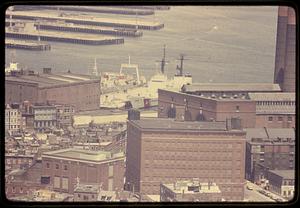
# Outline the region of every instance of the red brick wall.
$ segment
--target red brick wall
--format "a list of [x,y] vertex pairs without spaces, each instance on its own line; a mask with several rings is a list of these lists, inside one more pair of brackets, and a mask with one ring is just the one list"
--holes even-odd
[[[255,127],[258,128],[264,127],[273,128],[291,128],[295,127],[295,115],[273,115],[269,114],[271,115],[256,115],[256,122]],[[281,116],[283,119],[283,121],[278,121],[278,117]],[[292,121],[290,122],[288,121],[288,117],[290,116],[292,117]],[[269,117],[273,117],[273,121],[269,121]]]

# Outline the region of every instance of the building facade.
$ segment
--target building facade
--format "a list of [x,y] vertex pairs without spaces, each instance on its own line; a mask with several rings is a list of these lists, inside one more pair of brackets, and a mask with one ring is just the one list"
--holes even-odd
[[73,126],[73,117],[75,113],[75,111],[74,106],[70,105],[62,104],[57,104],[55,105],[57,112],[57,127],[60,128],[66,128],[70,126]]
[[34,129],[38,131],[42,131],[48,128],[53,128],[57,126],[57,111],[55,106],[54,105],[40,104],[41,105],[35,104],[33,107],[32,105],[33,121],[34,119],[33,124]]
[[258,128],[256,129],[247,129],[246,154],[246,179],[247,179],[253,182],[258,182],[262,179],[266,178],[267,172],[269,170],[273,170],[277,169],[284,170],[293,170],[295,167],[295,129],[291,129],[283,128],[285,129],[263,128]]
[[293,199],[294,195],[295,183],[295,170],[270,170],[269,172],[268,170],[268,175],[267,177],[269,181],[269,189],[270,191],[278,194],[288,199]]
[[73,105],[76,111],[92,110],[99,109],[100,105],[100,79],[95,79],[85,75],[81,75],[70,73],[51,73],[51,70],[44,70],[44,73],[38,74],[32,72],[28,74],[22,74],[11,76],[5,76],[5,103],[10,103],[14,102],[21,103],[25,101],[29,101],[32,103],[45,103],[48,101],[56,101],[57,103]]
[[125,186],[127,190],[133,190],[145,194],[160,194],[160,183],[172,183],[178,180],[187,180],[198,177],[200,182],[213,181],[218,184],[222,193],[222,197],[227,200],[243,200],[244,196],[245,147],[245,132],[238,130],[229,130],[224,122],[185,122],[159,118],[145,119],[139,120],[129,120],[127,124],[128,128],[127,132],[126,169],[126,181]]
[[241,126],[245,128],[253,128],[255,125],[255,102],[250,100],[245,97],[238,97],[234,98],[228,97],[206,97],[197,95],[158,89],[158,117],[163,118],[172,117],[172,113],[174,114],[173,118],[178,117],[184,117],[184,120],[195,121],[199,120],[206,121],[226,121],[226,119],[237,118],[241,119]]
[[111,152],[97,151],[98,152],[92,151],[73,149],[64,149],[42,153],[42,164],[43,162],[42,173],[43,177],[50,179],[50,184],[54,190],[73,194],[74,188],[78,180],[82,183],[102,184],[103,190],[115,190],[117,187],[120,191],[123,187],[124,181],[124,160],[125,158],[123,153],[112,154]]
[[12,105],[7,104],[5,107],[5,130],[8,131],[18,131],[22,128],[23,124],[21,112],[19,108],[19,105],[15,104],[10,104]]
[[265,127],[270,128],[295,128],[295,113],[296,109],[295,100],[295,92],[280,92],[278,93],[274,92],[272,93],[249,93],[248,95],[250,100],[256,101],[256,119],[255,128],[261,128]]

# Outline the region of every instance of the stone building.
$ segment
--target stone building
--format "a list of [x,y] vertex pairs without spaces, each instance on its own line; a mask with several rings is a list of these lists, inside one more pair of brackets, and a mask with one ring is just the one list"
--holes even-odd
[[11,104],[10,106],[8,103],[5,107],[5,130],[8,131],[18,131],[22,128],[23,124],[21,112],[18,104]]
[[199,181],[213,181],[217,183],[222,193],[222,197],[227,200],[244,200],[244,194],[245,149],[245,132],[238,129],[231,129],[231,122],[187,122],[177,121],[173,119],[155,118],[146,118],[139,120],[129,120],[127,124],[127,134],[126,181],[125,186],[126,190],[136,191],[146,195],[159,194],[161,183],[173,183],[179,179],[186,180],[199,177]]

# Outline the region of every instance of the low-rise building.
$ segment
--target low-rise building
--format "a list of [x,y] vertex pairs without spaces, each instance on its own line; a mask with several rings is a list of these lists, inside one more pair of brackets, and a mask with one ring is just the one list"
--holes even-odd
[[125,158],[124,153],[113,153],[105,151],[95,151],[83,150],[68,148],[70,149],[63,149],[42,153],[42,161],[43,165],[42,170],[42,176],[49,179],[50,183],[54,190],[72,194],[74,190],[74,186],[77,182],[78,177],[81,183],[92,184],[98,184],[102,183],[103,190],[115,190],[117,187],[119,190],[123,188],[124,178],[124,162]]
[[[79,181],[78,181],[75,187],[74,192],[74,201],[96,201],[98,200],[98,196],[101,188],[100,187],[101,184],[80,184]],[[80,178],[76,179],[79,180],[79,179]]]
[[33,117],[34,121],[34,129],[37,131],[42,131],[48,128],[52,128],[56,127],[57,123],[57,115],[56,108],[54,105],[46,104],[36,104],[32,106]]
[[281,169],[292,170],[295,168],[295,128],[255,128],[253,129],[246,129],[247,134],[246,135],[247,140],[246,141],[246,179],[247,179],[253,182],[258,182],[262,179],[266,178],[267,170]]
[[7,104],[5,107],[5,130],[8,131],[18,131],[22,128],[22,124],[23,124],[21,112],[18,104]]
[[269,182],[269,189],[270,191],[278,194],[288,199],[292,199],[294,197],[295,181],[295,170],[269,170],[268,173],[267,178]]
[[192,202],[215,202],[222,201],[222,197],[221,192],[219,188],[216,184],[211,182],[205,183],[195,182],[191,180],[187,180],[189,181],[177,181],[173,183],[167,184],[161,184],[160,187],[160,201],[163,202],[181,202],[185,201]]

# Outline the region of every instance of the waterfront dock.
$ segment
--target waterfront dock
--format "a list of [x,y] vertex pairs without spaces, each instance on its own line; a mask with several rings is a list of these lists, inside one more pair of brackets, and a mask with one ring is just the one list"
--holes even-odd
[[127,15],[152,15],[154,14],[154,10],[144,9],[130,8],[116,7],[112,7],[92,6],[56,6],[44,5],[41,5],[37,6],[19,6],[14,10],[22,11],[30,9],[31,10],[40,10],[45,9],[50,10],[69,11],[89,12],[100,13],[116,14]]
[[28,50],[45,51],[50,50],[52,45],[43,43],[36,42],[32,42],[24,41],[9,39],[5,39],[5,47],[8,48],[21,49]]
[[47,31],[16,31],[6,30],[5,34],[6,38],[20,39],[33,40],[49,41],[60,42],[72,43],[76,44],[97,45],[104,45],[119,44],[123,44],[125,39],[121,38],[109,37],[105,37],[97,35],[85,34],[78,34],[61,32]]
[[61,13],[60,15],[49,13],[46,14],[42,12],[38,11],[32,11],[28,12],[20,11],[15,11],[11,12],[6,12],[7,19],[11,15],[15,19],[37,20],[64,21],[68,23],[82,24],[85,25],[103,26],[123,28],[139,29],[146,30],[158,30],[163,28],[165,24],[158,22],[154,21],[134,20],[116,19],[95,17],[87,15],[78,15]]
[[71,23],[50,22],[41,22],[43,23],[35,24],[35,26],[37,26],[43,30],[53,30],[64,31],[75,32],[86,33],[101,34],[115,36],[140,37],[143,35],[143,32],[139,30],[132,29],[114,28],[109,28],[96,26],[84,25],[79,25]]

